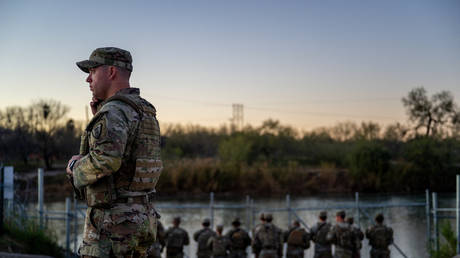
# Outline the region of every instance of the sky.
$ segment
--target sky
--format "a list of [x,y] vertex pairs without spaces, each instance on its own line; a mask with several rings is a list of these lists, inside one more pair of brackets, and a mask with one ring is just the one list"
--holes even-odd
[[269,1],[200,1],[14,1],[0,0],[0,109],[10,106],[26,106],[39,99],[54,99],[70,107],[69,118],[85,121],[85,109],[91,98],[85,74],[78,69],[75,62],[87,59],[95,47],[114,46],[131,51],[134,68],[130,86],[140,88],[142,96],[155,105],[160,123],[217,126],[228,123],[232,115],[232,103],[244,104],[244,123],[259,126],[263,120],[271,118],[303,130],[332,125],[346,121],[373,121],[385,125],[397,122],[407,123],[407,117],[401,100],[412,88],[424,86],[430,95],[445,90],[452,92],[458,104],[460,100],[460,0],[427,1],[423,0],[350,1]]

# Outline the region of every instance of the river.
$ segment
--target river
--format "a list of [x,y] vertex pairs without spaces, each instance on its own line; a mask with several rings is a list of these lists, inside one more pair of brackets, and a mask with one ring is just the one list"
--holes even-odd
[[[429,257],[427,250],[427,223],[425,206],[405,206],[401,207],[371,208],[362,208],[372,218],[378,213],[383,213],[385,217],[385,223],[393,228],[395,243],[407,256],[420,258]],[[179,215],[182,219],[181,227],[188,231],[190,238],[192,238],[193,233],[201,228],[201,222],[203,218],[210,217],[210,208],[198,206],[209,206],[209,199],[188,201],[160,200],[156,201],[163,225],[167,228],[171,225],[172,218]],[[247,205],[246,198],[236,199],[220,198],[216,195],[214,204],[218,206],[229,206],[233,209],[214,209],[214,225],[224,224],[224,232],[231,228],[231,221],[236,217],[240,218],[244,228],[248,228],[247,217],[254,217],[254,222],[250,220],[249,224],[258,223],[257,219],[259,210],[273,210],[286,208],[287,204],[286,198],[263,198],[254,200],[254,206],[258,211],[253,215],[245,209],[236,208],[235,205]],[[331,207],[352,207],[356,204],[354,195],[342,196],[332,196],[290,197],[291,208],[317,208],[321,207],[328,208],[329,221],[334,222],[336,210]],[[359,203],[360,207],[372,205],[392,205],[396,206],[407,203],[415,203],[422,204],[426,202],[426,194],[414,195],[372,195],[359,195]],[[49,220],[48,225],[55,230],[59,243],[65,247],[65,225],[63,221]],[[296,211],[299,217],[310,227],[317,221],[319,210]],[[274,224],[283,229],[287,229],[289,218],[288,212],[274,211]],[[455,195],[440,195],[439,200],[439,207],[455,207]],[[45,203],[45,208],[50,211],[65,211],[65,202]],[[371,221],[361,212],[359,217],[361,229],[365,229],[371,225]],[[191,245],[185,248],[185,253],[190,257],[195,257],[196,243],[191,239]],[[353,216],[356,222],[359,216],[355,208],[345,208],[347,216]],[[369,246],[365,238],[361,252],[362,257],[369,257]],[[80,243],[83,229],[83,221],[79,220],[78,227],[79,239]],[[392,245],[391,249],[392,257],[403,257]],[[313,247],[306,251],[306,257],[313,257]],[[291,220],[296,219],[291,212]],[[188,206],[185,208],[178,208],[184,205]],[[71,247],[73,248],[73,241]]]

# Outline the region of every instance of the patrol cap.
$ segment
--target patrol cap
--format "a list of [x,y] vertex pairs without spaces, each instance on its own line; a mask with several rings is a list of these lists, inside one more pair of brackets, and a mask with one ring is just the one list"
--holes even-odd
[[345,218],[346,214],[344,210],[341,210],[337,212],[336,215],[337,216],[343,218]]
[[217,225],[216,228],[217,231],[222,232],[223,230],[223,225]]
[[379,222],[379,223],[383,222],[384,218],[383,214],[381,213],[377,214],[375,217],[375,221]]
[[271,213],[268,213],[264,215],[264,217],[266,221],[270,221],[273,220],[273,217]]
[[264,219],[265,221],[265,217],[264,213],[261,213],[259,217],[259,219],[263,221]]
[[237,226],[241,225],[240,219],[239,218],[236,218],[232,221],[232,225]]
[[354,221],[353,217],[348,217],[346,220],[347,223],[351,225],[355,222]]
[[181,221],[181,217],[174,217],[173,220],[174,223],[180,223]]
[[103,65],[108,65],[120,67],[125,69],[129,71],[133,70],[132,62],[132,58],[130,52],[119,48],[113,47],[101,47],[103,48],[98,48],[93,51],[90,56],[88,60],[84,60],[76,63],[79,68],[83,71],[89,74],[89,69],[97,67]]
[[204,220],[203,218],[202,224],[208,224],[209,226],[210,222],[210,219],[209,218],[205,218]]
[[322,211],[320,212],[318,217],[321,218],[325,219],[326,217],[327,219],[327,211]]

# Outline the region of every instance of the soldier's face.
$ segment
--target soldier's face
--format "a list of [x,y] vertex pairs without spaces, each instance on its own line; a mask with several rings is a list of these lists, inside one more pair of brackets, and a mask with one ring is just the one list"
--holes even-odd
[[89,83],[90,89],[92,92],[94,97],[100,100],[105,100],[107,97],[109,86],[110,88],[109,71],[108,66],[103,65],[89,70],[89,74],[86,80]]

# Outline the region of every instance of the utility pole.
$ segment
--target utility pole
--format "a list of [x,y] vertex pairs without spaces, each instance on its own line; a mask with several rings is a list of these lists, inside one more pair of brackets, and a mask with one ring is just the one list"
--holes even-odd
[[232,104],[233,112],[233,116],[231,120],[233,125],[235,126],[237,130],[242,130],[244,122],[243,107],[244,109],[243,104]]

